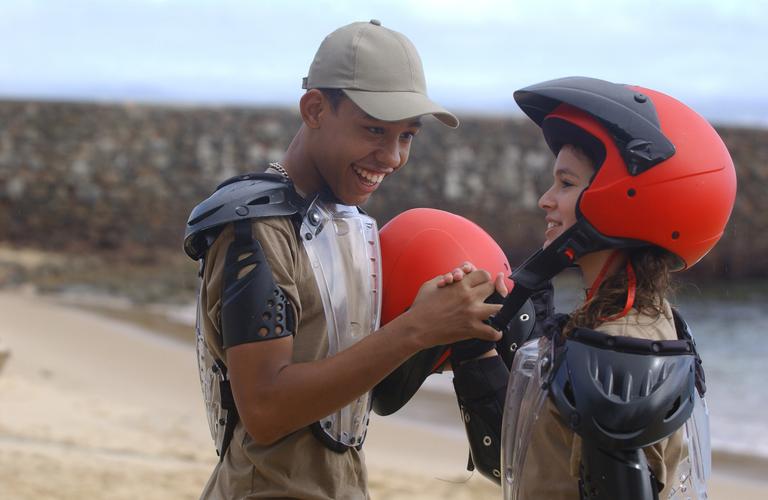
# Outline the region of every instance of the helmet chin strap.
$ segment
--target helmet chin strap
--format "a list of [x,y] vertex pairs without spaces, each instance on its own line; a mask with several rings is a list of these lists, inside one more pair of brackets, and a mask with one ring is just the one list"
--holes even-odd
[[505,298],[501,310],[489,319],[491,326],[503,332],[518,311],[535,290],[566,268],[572,265],[575,260],[585,254],[603,248],[594,246],[598,240],[585,233],[585,226],[577,222],[552,242],[545,248],[539,250],[526,259],[522,264],[514,269],[510,277],[515,285]]
[[[626,316],[633,307],[636,294],[636,275],[630,259],[627,259],[625,267],[628,281],[627,294],[625,305],[622,311],[609,317],[604,317],[598,318],[603,322],[615,320]],[[613,264],[622,252],[616,248],[610,255],[602,267],[592,284],[587,290],[586,301],[591,301],[610,270]]]
[[[489,319],[490,325],[503,333],[518,311],[535,290],[586,254],[611,248],[624,248],[641,245],[634,245],[631,240],[611,238],[601,234],[585,220],[578,220],[575,224],[566,230],[546,247],[537,251],[514,269],[510,277],[514,282],[514,286],[504,300],[501,310]],[[633,270],[627,270],[630,283],[626,312],[630,310],[634,302],[636,280]]]

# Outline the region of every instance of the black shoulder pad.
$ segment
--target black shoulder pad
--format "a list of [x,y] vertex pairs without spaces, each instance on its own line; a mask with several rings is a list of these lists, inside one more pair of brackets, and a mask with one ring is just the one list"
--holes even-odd
[[703,398],[706,392],[706,379],[704,370],[702,360],[697,350],[695,339],[688,324],[676,308],[672,308],[673,316],[678,339],[690,341],[696,360],[695,375],[696,373],[696,385],[699,395]]
[[263,217],[292,215],[301,212],[305,207],[305,201],[298,194],[290,181],[279,175],[260,173],[236,176],[222,183],[212,195],[194,208],[189,217],[186,227],[184,239],[184,251],[194,260],[202,259],[210,244],[206,235],[227,224],[235,221]]
[[674,340],[659,341],[608,335],[600,332],[577,327],[555,353],[549,395],[556,406],[564,423],[585,440],[595,440],[602,449],[625,449],[648,446],[666,437],[683,425],[693,411],[695,384],[695,360],[690,341]]
[[287,297],[280,287],[275,284],[272,272],[260,243],[252,237],[250,224],[248,220],[235,223],[235,239],[228,249],[223,273],[221,318],[224,349],[240,344],[283,337],[293,335],[295,328],[295,319]]

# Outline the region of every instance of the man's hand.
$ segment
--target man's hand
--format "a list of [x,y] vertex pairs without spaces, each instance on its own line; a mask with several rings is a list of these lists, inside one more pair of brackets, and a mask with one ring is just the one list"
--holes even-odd
[[[497,354],[495,347],[495,342],[486,341],[477,339],[469,339],[452,344],[451,349],[451,358],[444,363],[440,368],[442,370],[452,370],[451,361],[459,363],[473,359],[493,356]],[[442,275],[436,286],[441,288],[461,280],[463,277],[476,269],[472,263],[465,261],[462,265],[456,268],[449,273]],[[496,276],[494,282],[494,287],[499,297],[506,297],[509,291],[506,284],[504,273],[499,272]]]
[[412,306],[401,318],[409,324],[421,349],[435,345],[446,344],[469,338],[479,338],[484,340],[495,341],[499,339],[501,334],[484,321],[500,309],[501,305],[484,303],[485,299],[494,292],[496,283],[486,271],[474,269],[471,263],[466,263],[450,273],[439,276],[425,283],[419,291]]

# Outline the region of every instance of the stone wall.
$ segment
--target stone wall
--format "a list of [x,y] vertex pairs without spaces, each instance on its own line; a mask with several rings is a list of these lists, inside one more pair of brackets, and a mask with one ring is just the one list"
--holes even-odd
[[[238,173],[262,170],[267,162],[278,159],[300,123],[296,113],[284,110],[162,107],[38,102],[0,102],[0,240],[18,246],[80,252],[124,252],[139,249],[178,252],[188,211],[223,179]],[[365,208],[383,223],[404,209],[420,206],[441,208],[465,215],[487,229],[508,252],[513,264],[532,252],[543,237],[542,213],[536,206],[538,195],[548,187],[552,159],[536,127],[524,120],[487,118],[464,118],[462,127],[455,132],[430,121],[415,141],[409,165],[383,185]],[[739,192],[733,217],[724,239],[696,270],[697,274],[715,277],[768,277],[768,196],[768,130],[722,128],[718,129],[733,155],[739,179]]]

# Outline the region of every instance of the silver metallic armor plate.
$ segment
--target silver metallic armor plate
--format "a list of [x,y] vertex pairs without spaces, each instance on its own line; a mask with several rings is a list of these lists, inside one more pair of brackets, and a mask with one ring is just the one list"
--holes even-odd
[[228,444],[225,439],[227,423],[234,415],[229,415],[230,410],[224,408],[221,391],[222,384],[228,382],[224,368],[218,364],[215,357],[207,346],[201,327],[200,304],[198,299],[196,327],[196,347],[198,366],[198,370],[210,433],[215,445],[218,457],[222,457],[226,451],[225,446]]
[[711,451],[709,427],[709,415],[705,398],[700,397],[697,391],[695,395],[695,403],[693,413],[684,426],[683,439],[688,453],[678,465],[675,474],[670,476],[669,481],[673,485],[668,498],[670,500],[684,500],[693,499],[702,500],[708,498],[706,484],[711,475]]
[[[377,224],[373,218],[359,212],[356,207],[324,202],[318,199],[311,204],[302,223],[301,236],[310,261],[322,299],[326,319],[328,342],[328,356],[332,356],[346,349],[378,329],[381,309],[381,263]],[[342,409],[320,420],[322,431],[335,442],[348,446],[362,445],[366,432],[371,401],[370,392],[362,395]]]

